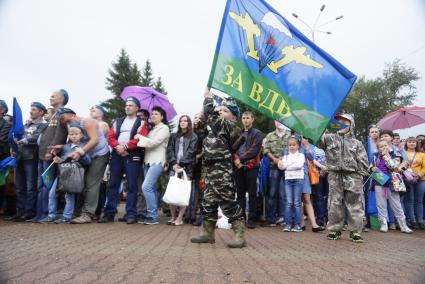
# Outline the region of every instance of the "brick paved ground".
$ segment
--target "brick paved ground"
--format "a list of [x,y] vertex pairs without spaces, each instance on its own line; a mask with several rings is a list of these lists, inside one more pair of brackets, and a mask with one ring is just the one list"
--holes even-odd
[[82,225],[29,224],[0,221],[0,283],[186,283],[355,283],[425,283],[425,231],[407,235],[395,231],[384,234],[377,232],[365,233],[366,243],[360,245],[349,242],[347,233],[343,234],[343,239],[337,242],[326,240],[325,234],[314,234],[309,231],[301,233],[284,233],[278,228],[259,228],[248,232],[248,248],[232,250],[226,248],[225,243],[233,236],[230,230],[218,230],[216,245],[199,245],[190,243],[189,238],[198,233],[198,228],[187,225],[178,227],[164,225],[148,226],[138,224],[130,225],[122,223]]

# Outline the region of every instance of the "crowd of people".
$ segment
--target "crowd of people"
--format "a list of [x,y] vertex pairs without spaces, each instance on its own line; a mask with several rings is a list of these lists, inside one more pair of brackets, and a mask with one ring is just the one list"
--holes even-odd
[[[51,94],[49,109],[39,102],[31,103],[30,118],[25,124],[25,132],[22,138],[12,142],[7,136],[12,126],[6,103],[0,99],[0,161],[12,155],[18,161],[14,170],[14,185],[16,189],[16,213],[6,219],[17,222],[50,223],[60,224],[111,223],[117,220],[131,224],[159,225],[159,211],[162,201],[159,180],[162,175],[181,176],[184,171],[193,184],[188,207],[170,204],[168,225],[178,226],[189,224],[202,227],[201,235],[190,239],[195,243],[213,243],[219,207],[232,226],[236,237],[227,245],[237,248],[245,246],[245,228],[254,229],[259,226],[282,227],[283,232],[303,232],[307,218],[314,233],[328,230],[328,240],[340,240],[343,230],[349,230],[352,242],[363,242],[362,232],[370,228],[371,198],[373,192],[381,232],[399,228],[403,233],[413,233],[412,229],[424,229],[425,161],[425,136],[421,135],[401,140],[399,135],[389,130],[382,130],[374,125],[370,126],[368,143],[364,144],[354,137],[354,120],[347,114],[336,115],[336,119],[346,126],[336,133],[325,133],[316,147],[307,139],[275,121],[275,130],[267,134],[253,127],[255,118],[251,110],[241,113],[236,103],[230,99],[217,101],[209,90],[205,92],[203,111],[195,115],[193,120],[187,115],[180,115],[176,132],[171,134],[166,112],[159,106],[153,107],[149,113],[135,97],[128,97],[125,102],[125,117],[115,118],[111,126],[103,120],[106,110],[98,104],[89,109],[89,117],[82,117],[66,106],[69,99],[68,93],[62,89]],[[65,163],[77,163],[84,171],[82,190],[78,193],[63,189],[65,184],[73,184],[75,176],[59,175]],[[8,182],[3,182],[0,188],[0,213],[7,213]],[[117,215],[123,183],[125,186],[125,215],[117,219]],[[54,183],[49,187],[41,176],[50,170]],[[57,212],[63,199],[65,203],[61,216]],[[382,181],[373,177],[379,174],[388,178]]]

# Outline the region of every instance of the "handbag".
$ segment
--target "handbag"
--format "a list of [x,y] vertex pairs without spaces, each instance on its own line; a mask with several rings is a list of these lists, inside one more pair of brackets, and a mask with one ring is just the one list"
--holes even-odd
[[408,183],[413,184],[417,183],[419,176],[415,174],[411,168],[409,168],[403,171],[403,175]]
[[83,191],[85,183],[84,184],[85,171],[84,167],[79,163],[75,161],[67,162],[58,164],[58,184],[55,192],[74,193],[80,193]]
[[[408,183],[413,184],[414,184],[418,181],[419,177],[419,176],[415,174],[411,168],[409,166],[409,168],[404,171],[403,170],[403,175]],[[410,166],[416,163],[416,151],[411,160],[408,159],[408,157],[407,157],[407,161],[409,165]]]
[[319,184],[320,179],[318,170],[314,164],[314,162],[307,160],[308,166],[308,174],[311,185],[315,185]]
[[406,187],[403,181],[401,174],[392,172],[392,181],[393,187],[395,192],[406,192]]
[[187,176],[185,171],[183,169],[183,178],[178,178],[178,171],[172,176],[170,178],[167,186],[166,191],[163,197],[163,201],[168,204],[179,206],[188,206],[190,198],[191,193],[192,181],[188,180]]

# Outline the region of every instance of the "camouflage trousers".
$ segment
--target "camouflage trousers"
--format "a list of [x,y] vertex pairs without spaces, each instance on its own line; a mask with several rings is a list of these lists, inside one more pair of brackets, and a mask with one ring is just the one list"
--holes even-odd
[[236,189],[233,176],[233,169],[231,161],[222,161],[211,164],[204,164],[206,173],[205,178],[205,189],[203,199],[201,203],[204,217],[204,220],[213,221],[213,222],[217,221],[218,206],[220,206],[225,216],[229,218],[229,223],[243,218],[243,211],[236,200],[235,195]]
[[334,231],[341,231],[344,225],[345,209],[347,207],[348,215],[348,230],[355,232],[362,232],[364,216],[363,194],[363,186],[362,177],[356,173],[340,173],[330,172],[328,176],[329,187],[328,208],[328,220],[327,229]]

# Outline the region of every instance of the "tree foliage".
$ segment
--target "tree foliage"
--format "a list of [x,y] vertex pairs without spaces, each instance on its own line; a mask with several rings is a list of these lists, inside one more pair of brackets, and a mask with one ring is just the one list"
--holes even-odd
[[120,98],[121,93],[125,87],[134,85],[141,86],[147,86],[152,87],[164,94],[167,94],[161,76],[159,76],[156,81],[153,75],[151,63],[147,60],[141,73],[137,64],[132,62],[127,52],[122,48],[116,61],[112,62],[112,66],[108,71],[108,75],[106,79],[106,89],[112,93],[112,97],[100,103],[107,111],[104,120],[109,123],[114,119],[125,116],[125,102]]
[[164,86],[162,80],[161,76],[159,76],[154,84],[153,88],[159,92],[165,95],[167,95],[167,91],[166,91]]
[[153,71],[152,70],[151,64],[149,60],[147,60],[143,68],[142,74],[141,85],[141,86],[146,87],[153,87],[154,83]]
[[374,79],[366,79],[364,75],[358,80],[353,89],[341,107],[341,111],[352,114],[355,118],[356,128],[355,133],[358,138],[365,142],[368,132],[368,126],[378,122],[387,113],[412,104],[417,95],[416,88],[414,84],[420,77],[414,68],[408,66],[399,60],[396,60],[387,64],[381,76]]
[[125,105],[124,101],[119,97],[123,89],[127,86],[136,85],[140,85],[142,77],[140,72],[136,63],[132,63],[127,52],[122,48],[118,57],[117,61],[112,63],[112,67],[108,71],[108,75],[109,75],[106,79],[106,89],[112,93],[113,97],[102,102],[101,105],[107,110],[107,114],[105,115],[105,119],[109,124],[114,118],[125,116],[125,110],[124,112]]

